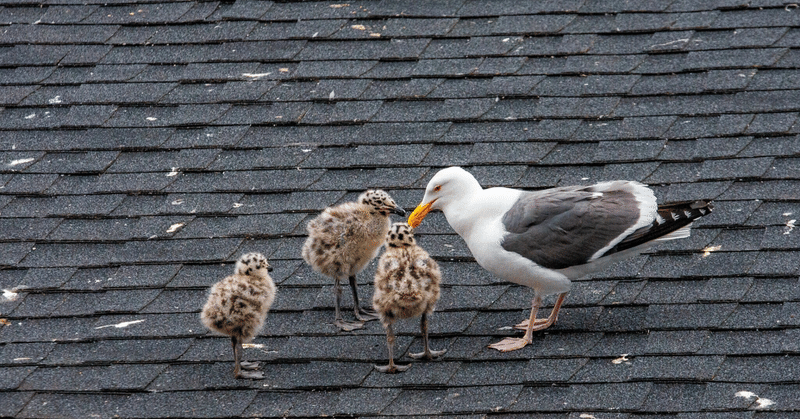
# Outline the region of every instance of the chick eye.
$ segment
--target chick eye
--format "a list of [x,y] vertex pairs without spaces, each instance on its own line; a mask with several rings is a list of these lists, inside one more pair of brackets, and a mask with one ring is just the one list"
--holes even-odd
[[441,189],[441,185],[438,185],[434,187],[433,191],[435,192],[439,192]]

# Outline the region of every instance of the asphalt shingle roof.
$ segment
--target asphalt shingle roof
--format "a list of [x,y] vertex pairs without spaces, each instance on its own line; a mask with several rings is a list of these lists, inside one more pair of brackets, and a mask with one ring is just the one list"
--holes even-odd
[[[372,417],[713,418],[796,418],[800,409],[800,241],[795,219],[800,212],[800,8],[785,1],[478,1],[187,1],[3,0],[0,5],[0,289],[0,416],[17,418],[156,417]],[[575,282],[558,322],[522,350],[501,355],[485,346],[517,332],[506,328],[528,316],[531,291],[495,280],[482,270],[440,214],[432,214],[418,230],[419,242],[442,264],[443,294],[431,322],[432,347],[449,349],[441,361],[415,363],[408,372],[387,377],[371,367],[386,360],[385,333],[376,321],[353,333],[339,333],[333,325],[332,284],[302,263],[299,252],[309,217],[370,187],[386,188],[407,210],[416,206],[431,175],[449,164],[466,166],[485,185],[534,189],[622,178],[650,183],[660,200],[715,199],[715,213],[695,224],[692,238],[674,242]],[[205,332],[197,316],[210,285],[229,273],[238,254],[256,250],[269,256],[280,291],[264,331],[245,357],[263,362],[264,382],[233,380],[229,341]],[[398,323],[396,355],[421,348],[416,320]],[[365,296],[372,292],[373,264],[358,279]]]

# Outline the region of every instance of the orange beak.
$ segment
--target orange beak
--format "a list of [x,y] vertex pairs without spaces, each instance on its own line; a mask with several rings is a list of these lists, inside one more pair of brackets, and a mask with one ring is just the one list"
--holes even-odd
[[408,219],[408,223],[412,228],[416,228],[430,211],[432,206],[436,199],[426,204],[417,206]]

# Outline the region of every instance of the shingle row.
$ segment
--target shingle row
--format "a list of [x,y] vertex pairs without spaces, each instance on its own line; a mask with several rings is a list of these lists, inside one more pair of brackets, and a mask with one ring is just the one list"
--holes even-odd
[[[494,122],[526,120],[533,128],[541,124],[536,120],[559,118],[584,119],[615,118],[608,122],[586,122],[591,125],[577,134],[583,142],[612,135],[612,139],[631,138],[640,132],[648,137],[692,138],[697,127],[683,125],[692,118],[682,118],[679,125],[672,124],[676,116],[692,117],[708,115],[713,123],[717,114],[729,112],[721,120],[740,119],[740,125],[720,125],[707,134],[792,134],[798,130],[796,101],[800,96],[800,89],[700,96],[694,95],[626,97],[549,97],[518,99],[478,98],[427,100],[312,102],[273,102],[260,105],[204,104],[169,106],[139,106],[75,105],[67,107],[25,107],[0,109],[3,118],[0,129],[13,130],[102,127],[139,128],[146,126],[157,128],[211,125],[233,126],[274,124],[331,125],[360,125],[368,122],[381,123],[490,121]],[[624,132],[617,134],[611,130],[621,123]],[[62,143],[77,135],[71,131]],[[36,136],[35,132],[17,133],[26,136]],[[579,123],[562,120],[561,124]],[[155,134],[170,132],[155,130]],[[752,120],[752,126],[744,125]],[[52,135],[45,131],[42,136]]]

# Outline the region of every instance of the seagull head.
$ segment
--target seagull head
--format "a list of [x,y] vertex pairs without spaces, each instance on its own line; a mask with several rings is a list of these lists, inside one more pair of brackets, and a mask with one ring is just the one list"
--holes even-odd
[[398,206],[388,193],[382,190],[367,190],[359,196],[358,201],[359,203],[369,205],[373,207],[378,211],[384,215],[388,215],[390,212],[404,217],[406,213],[404,209]]
[[442,209],[453,203],[458,201],[463,198],[469,196],[477,190],[481,190],[482,188],[474,176],[462,168],[453,166],[441,170],[435,174],[428,184],[423,199],[409,217],[408,224],[416,228],[430,211],[436,209]]

